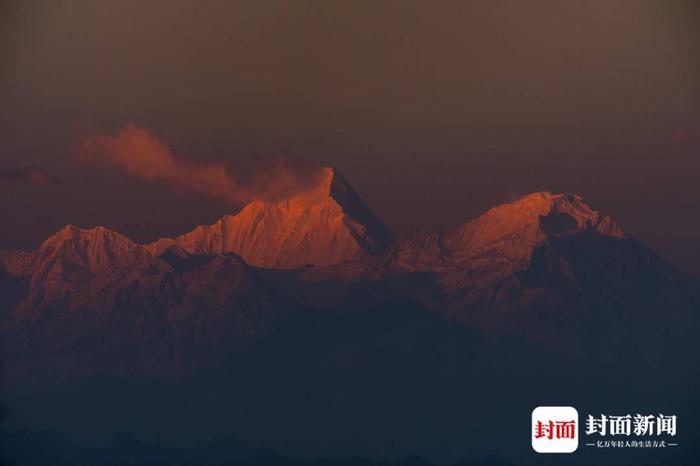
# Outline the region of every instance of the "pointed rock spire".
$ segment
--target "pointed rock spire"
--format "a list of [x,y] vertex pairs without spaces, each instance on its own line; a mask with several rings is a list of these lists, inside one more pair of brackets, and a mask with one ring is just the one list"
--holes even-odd
[[394,239],[393,233],[370,210],[342,176],[333,168],[327,167],[321,170],[318,182],[313,188],[278,202],[254,201],[242,209],[238,214],[226,216],[213,225],[199,226],[190,232],[178,237],[161,239],[146,246],[156,256],[171,248],[191,255],[228,253],[232,252],[240,255],[249,264],[261,267],[288,268],[300,267],[308,264],[323,266],[360,258],[365,255],[376,255],[385,250]]

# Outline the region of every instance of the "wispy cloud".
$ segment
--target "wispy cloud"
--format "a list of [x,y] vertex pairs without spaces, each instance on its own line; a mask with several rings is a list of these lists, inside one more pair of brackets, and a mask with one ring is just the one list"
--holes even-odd
[[150,181],[163,181],[182,188],[226,201],[232,204],[239,204],[259,199],[272,200],[288,195],[300,189],[311,181],[309,171],[296,169],[284,160],[278,159],[249,173],[237,173],[225,164],[220,162],[205,163],[188,160],[174,154],[166,144],[145,130],[134,125],[128,125],[119,131],[116,135],[100,134],[89,137],[81,144],[81,160],[120,168],[137,177]]
[[34,185],[40,185],[55,184],[59,182],[59,179],[53,176],[43,169],[36,166],[29,166],[16,169],[8,169],[0,170],[0,182],[11,183],[24,183]]

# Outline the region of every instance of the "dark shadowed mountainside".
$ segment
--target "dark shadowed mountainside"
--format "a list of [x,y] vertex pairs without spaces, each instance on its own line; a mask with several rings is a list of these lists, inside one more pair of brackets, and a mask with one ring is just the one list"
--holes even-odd
[[[496,454],[508,460],[534,464],[525,424],[533,406],[571,404],[581,411],[670,412],[689,419],[698,409],[698,280],[677,270],[574,194],[536,193],[493,209],[453,230],[396,240],[335,170],[319,186],[280,203],[253,203],[237,215],[179,237],[143,246],[103,227],[84,229],[68,226],[49,238],[35,252],[7,252],[0,254],[0,342],[7,361],[12,429],[53,429],[81,443],[104,442],[125,431],[146,442],[168,445],[199,444],[222,434],[296,459],[363,457],[385,462],[412,455],[440,462],[475,460]],[[659,462],[683,461],[696,451],[691,440],[698,430],[687,423],[677,441],[684,447],[665,454]],[[631,463],[649,460],[639,451],[620,461]],[[593,452],[584,450],[575,460],[586,465]]]

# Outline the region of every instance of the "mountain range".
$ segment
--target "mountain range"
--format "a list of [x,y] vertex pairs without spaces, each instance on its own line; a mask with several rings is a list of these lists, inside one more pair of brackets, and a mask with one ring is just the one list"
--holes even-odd
[[[285,456],[301,458],[356,457],[390,461],[415,454],[440,464],[495,454],[519,461],[532,456],[526,425],[533,405],[572,405],[584,412],[669,412],[687,419],[698,409],[698,280],[673,267],[575,194],[537,192],[492,209],[452,229],[413,237],[396,237],[336,170],[327,168],[317,186],[280,202],[255,202],[209,226],[200,226],[183,235],[141,245],[108,228],[64,227],[31,252],[0,252],[0,350],[3,360],[3,389],[10,406],[4,424],[15,430],[52,431],[78,440],[71,465],[93,456],[114,465],[110,451],[92,448],[126,432],[148,445],[205,445],[218,438],[235,438],[244,445],[262,445]],[[676,452],[692,456],[698,429],[684,421]],[[611,459],[614,463],[645,464],[647,450]],[[122,448],[124,457],[144,455],[143,447]],[[218,453],[207,450],[208,462],[224,464]],[[43,457],[56,458],[61,445],[46,449]],[[25,454],[35,458],[38,443],[31,440]],[[590,465],[590,455],[572,457]]]
[[96,361],[114,361],[121,369],[195,366],[218,348],[234,348],[256,339],[302,308],[340,309],[405,298],[451,322],[463,324],[487,335],[514,335],[574,353],[585,346],[601,348],[603,358],[651,337],[678,341],[677,335],[695,326],[698,305],[697,280],[674,268],[621,229],[614,220],[589,207],[578,194],[534,193],[493,209],[453,229],[411,238],[397,238],[334,168],[325,168],[318,186],[279,202],[254,201],[233,215],[174,238],[162,238],[150,244],[136,244],[127,237],[103,227],[84,229],[68,225],[44,241],[35,252],[8,251],[0,253],[0,331],[3,351],[11,361],[48,359],[62,367],[93,367]]

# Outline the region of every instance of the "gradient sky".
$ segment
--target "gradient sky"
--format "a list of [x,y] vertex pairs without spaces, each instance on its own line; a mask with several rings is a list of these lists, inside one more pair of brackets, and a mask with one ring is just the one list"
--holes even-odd
[[238,1],[124,0],[113,2],[55,1],[0,2],[0,228],[0,249],[31,248],[67,222],[86,227],[101,224],[118,230],[139,241],[179,233],[237,210],[225,202],[134,177],[118,169],[79,163],[77,153],[82,139],[133,124],[158,137],[177,154],[192,161],[225,163],[234,168],[281,156],[337,167],[371,206],[396,232],[410,234],[455,226],[494,205],[537,190],[578,192],[595,208],[616,218],[623,228],[684,269],[700,271],[700,9],[694,1],[491,1],[487,2],[379,1]]

